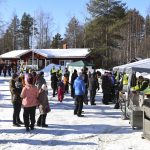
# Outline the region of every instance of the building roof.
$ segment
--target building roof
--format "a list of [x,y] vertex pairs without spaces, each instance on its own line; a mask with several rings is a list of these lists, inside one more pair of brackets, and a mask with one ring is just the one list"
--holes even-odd
[[[34,49],[33,52],[37,54],[41,55],[47,58],[83,58],[87,57],[88,54],[89,56],[89,49],[85,48],[75,48],[71,49]],[[4,54],[0,55],[0,58],[21,58],[19,57],[31,51],[33,50],[13,50],[15,51],[11,51]]]
[[12,58],[10,59],[15,58],[20,58],[20,56],[25,54],[31,51],[32,50],[14,50],[9,52],[8,52],[1,55],[0,54],[0,58],[9,58],[7,59]]
[[73,48],[75,49],[35,49],[34,52],[41,55],[46,57],[49,58],[81,58],[86,57],[89,53],[89,49],[77,48]]
[[128,72],[126,71],[130,72],[128,71],[133,70],[137,72],[144,72],[145,69],[145,72],[150,72],[150,58],[146,58],[148,59],[144,59],[134,62],[122,65],[113,67],[113,70],[115,71],[124,72]]

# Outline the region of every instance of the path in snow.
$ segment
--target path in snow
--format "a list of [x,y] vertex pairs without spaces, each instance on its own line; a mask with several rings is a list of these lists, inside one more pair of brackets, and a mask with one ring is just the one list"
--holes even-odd
[[[25,130],[23,126],[18,128],[12,126],[12,111],[13,113],[12,105],[10,100],[9,83],[9,78],[0,77],[0,140],[0,149],[11,150],[9,149],[19,150],[17,149],[40,150],[80,150],[84,149],[89,150],[122,150],[133,149],[140,150],[146,149],[150,146],[150,141],[141,139],[142,130],[132,130],[129,124],[129,120],[121,120],[121,114],[120,110],[113,109],[113,105],[103,105],[101,102],[102,95],[99,91],[96,97],[96,101],[97,105],[95,106],[88,105],[84,105],[84,113],[85,117],[81,118],[73,115],[74,102],[68,93],[65,97],[63,103],[57,102],[57,97],[53,98],[51,96],[53,91],[49,90],[49,96],[50,104],[52,111],[48,113],[47,120],[48,128],[35,127],[35,130],[28,133]],[[39,112],[37,108],[36,115],[36,119],[39,115]],[[48,82],[48,86],[50,90],[50,82]],[[23,109],[21,112],[21,118],[23,121],[22,117]]]

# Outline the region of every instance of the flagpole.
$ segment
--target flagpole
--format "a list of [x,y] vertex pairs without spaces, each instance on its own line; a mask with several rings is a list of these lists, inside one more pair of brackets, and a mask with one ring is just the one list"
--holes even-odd
[[35,25],[35,19],[34,21],[35,16],[34,14],[33,23],[33,29],[32,42],[32,68],[34,64],[34,37],[35,29],[34,31]]

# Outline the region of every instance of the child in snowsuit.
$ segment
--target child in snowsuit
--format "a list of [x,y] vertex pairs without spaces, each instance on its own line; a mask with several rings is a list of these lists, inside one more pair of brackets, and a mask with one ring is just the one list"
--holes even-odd
[[60,78],[57,85],[58,87],[58,92],[57,90],[58,96],[58,101],[62,102],[63,98],[64,98],[64,94],[65,90],[63,80],[62,82]]
[[37,126],[45,127],[49,127],[48,126],[46,123],[46,117],[48,112],[50,112],[50,109],[48,101],[48,90],[46,84],[43,84],[39,92],[38,101],[39,99],[39,105],[40,103],[39,107],[40,115],[37,121]]

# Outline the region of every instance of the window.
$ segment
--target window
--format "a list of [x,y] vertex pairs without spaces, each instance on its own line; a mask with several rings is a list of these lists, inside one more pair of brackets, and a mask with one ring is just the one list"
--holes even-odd
[[67,66],[68,64],[72,62],[72,60],[59,60],[59,65],[63,66]]
[[51,60],[46,60],[46,66],[50,64],[51,62]]
[[64,66],[64,60],[59,60],[59,65]]

